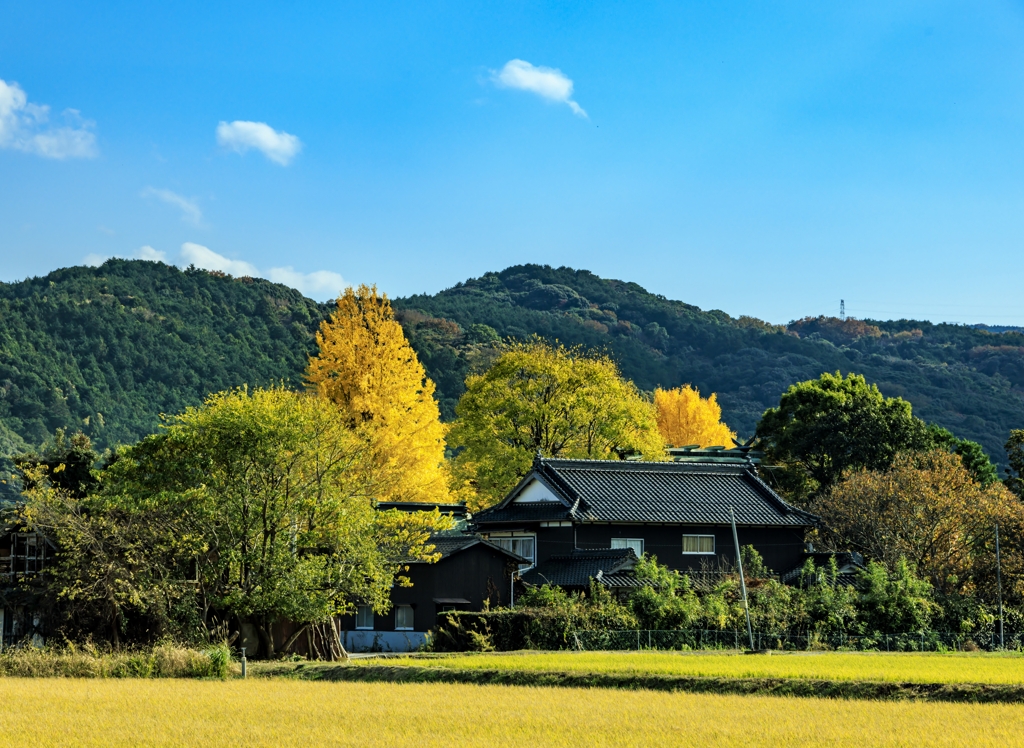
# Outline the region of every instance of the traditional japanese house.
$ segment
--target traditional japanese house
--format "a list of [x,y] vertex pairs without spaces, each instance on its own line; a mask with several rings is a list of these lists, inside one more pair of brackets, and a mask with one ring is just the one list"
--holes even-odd
[[456,530],[431,536],[430,541],[441,558],[435,562],[409,561],[406,575],[412,583],[411,587],[394,586],[391,595],[392,607],[386,614],[377,614],[367,605],[358,606],[356,615],[340,618],[340,634],[343,645],[350,651],[410,651],[424,645],[427,631],[435,627],[438,613],[454,610],[480,611],[487,605],[494,607],[511,604],[513,574],[526,561],[517,554],[466,529],[467,514],[465,506],[400,503],[381,503],[378,508],[411,511],[438,510],[455,518],[457,522]]
[[[526,559],[521,569],[524,581],[535,583],[568,579],[577,587],[583,579],[613,576],[617,586],[625,585],[631,560],[646,553],[656,556],[659,562],[679,571],[713,570],[733,567],[736,557],[731,525],[734,516],[740,546],[753,545],[771,570],[783,575],[803,563],[806,531],[817,524],[819,518],[787,504],[758,475],[758,455],[745,448],[732,450],[684,448],[669,450],[673,461],[653,462],[623,460],[601,461],[536,458],[530,471],[502,502],[475,515],[472,522],[477,531],[492,543]],[[629,548],[630,554],[611,553]]]
[[5,648],[26,640],[41,646],[45,640],[45,617],[40,606],[44,594],[37,582],[38,575],[55,553],[55,547],[49,539],[35,532],[31,532],[18,525],[4,526],[0,538],[0,642],[0,648]]

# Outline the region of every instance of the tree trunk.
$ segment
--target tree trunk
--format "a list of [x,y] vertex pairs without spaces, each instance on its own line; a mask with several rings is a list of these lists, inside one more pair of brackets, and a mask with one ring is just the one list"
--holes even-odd
[[350,655],[344,647],[341,640],[340,634],[337,627],[336,627],[334,619],[330,619],[327,624],[330,628],[332,632],[334,641],[336,641],[337,646],[340,651],[342,660],[350,660]]
[[282,648],[282,654],[289,654],[295,643],[302,634],[306,632],[308,625],[307,623],[296,630],[288,639],[284,644]]
[[275,650],[272,636],[268,628],[261,623],[256,624],[257,631],[267,659],[273,659],[275,656]]

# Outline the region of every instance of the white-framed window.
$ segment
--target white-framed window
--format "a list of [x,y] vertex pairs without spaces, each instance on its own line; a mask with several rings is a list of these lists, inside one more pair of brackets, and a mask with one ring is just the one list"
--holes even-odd
[[395,618],[395,626],[396,630],[412,630],[414,627],[414,612],[412,606],[408,605],[400,605],[396,607]]
[[696,535],[684,534],[682,537],[682,554],[715,554],[715,539],[714,535]]
[[356,615],[356,629],[367,630],[372,630],[374,627],[374,613],[372,607],[367,605],[358,605]]
[[520,570],[524,570],[530,568],[536,564],[536,537],[533,535],[524,535],[522,536],[498,537],[489,537],[490,541],[496,545],[517,555],[528,560],[528,564],[520,564]]
[[637,557],[642,558],[644,551],[644,540],[641,538],[611,538],[611,549],[624,548],[631,548]]

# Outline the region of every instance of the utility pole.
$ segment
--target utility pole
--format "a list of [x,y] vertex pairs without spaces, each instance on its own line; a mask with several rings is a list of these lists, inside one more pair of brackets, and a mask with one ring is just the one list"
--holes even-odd
[[840,320],[846,320],[845,309],[845,300],[841,298],[840,307]]
[[999,534],[999,527],[997,523],[995,526],[995,540],[997,571],[997,583],[1000,627],[1000,648],[1005,650],[1004,629],[1004,618],[1001,583],[1001,564]]
[[745,612],[748,635],[751,651],[755,650],[754,640],[753,636],[746,588],[739,543],[734,512],[732,507],[730,507],[730,512],[732,531],[741,584],[742,597]]

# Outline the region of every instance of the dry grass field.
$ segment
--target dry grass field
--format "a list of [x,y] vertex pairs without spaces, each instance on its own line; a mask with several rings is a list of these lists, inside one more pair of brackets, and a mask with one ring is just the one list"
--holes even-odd
[[[862,652],[844,653],[813,653],[799,652],[764,655],[750,655],[695,652],[668,653],[664,652],[530,652],[438,655],[427,658],[415,657],[387,658],[386,665],[442,666],[446,668],[562,672],[653,674],[729,678],[796,678],[830,680],[939,683],[1024,684],[1024,656],[1019,653],[907,653],[895,654]],[[354,660],[354,664],[372,665],[383,664],[380,660]]]
[[238,681],[24,679],[0,678],[0,744],[44,746],[294,745],[385,746],[605,746],[690,745],[739,746],[762,745],[813,746],[1008,746],[1024,744],[1024,705],[854,701],[680,694],[653,692],[433,684],[333,683],[279,679]]

